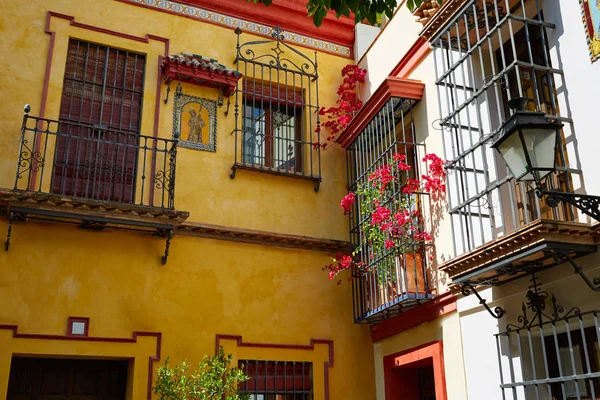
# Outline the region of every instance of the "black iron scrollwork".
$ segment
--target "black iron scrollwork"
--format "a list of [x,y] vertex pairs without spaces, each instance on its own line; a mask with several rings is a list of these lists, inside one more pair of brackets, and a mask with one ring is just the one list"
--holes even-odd
[[[518,316],[517,320],[520,325],[508,324],[506,328],[507,333],[513,330],[518,330],[526,328],[530,328],[535,325],[541,325],[545,322],[555,322],[562,319],[565,319],[571,316],[580,314],[580,308],[574,307],[565,313],[563,306],[557,304],[555,294],[549,295],[546,291],[540,290],[541,283],[533,273],[530,280],[532,282],[526,295],[527,303],[522,302],[522,314]],[[550,315],[546,310],[548,297],[551,297],[551,311]],[[532,313],[530,318],[528,310]]]
[[585,214],[591,217],[597,221],[600,221],[600,196],[585,195],[565,192],[558,192],[541,190],[537,192],[540,198],[545,196],[545,200],[548,205],[553,208],[557,207],[561,203],[566,203],[571,205],[582,211]]
[[154,174],[154,178],[153,179],[156,189],[163,190],[161,189],[169,188],[170,186],[170,178],[171,176],[170,171],[159,171]]
[[[252,41],[241,44],[238,43],[238,52],[237,56],[238,60],[254,63],[262,63],[274,68],[286,70],[292,70],[307,75],[317,75],[317,69],[316,61],[312,60],[302,53],[285,43],[285,34],[281,28],[278,26],[272,29],[271,36],[273,40]],[[271,48],[271,53],[267,53],[258,55],[254,51],[253,47],[260,45],[274,43],[275,46]],[[302,62],[298,64],[285,56],[286,51],[290,51],[296,55],[302,58]],[[243,32],[238,28],[235,32],[238,36]]]
[[24,174],[30,171],[37,172],[43,168],[44,164],[44,159],[40,151],[33,151],[28,145],[28,140],[23,138],[22,143],[22,148],[18,160],[18,164],[17,179],[22,179]]
[[497,319],[502,318],[505,314],[505,310],[497,305],[493,310],[487,305],[487,301],[481,297],[481,296],[478,292],[474,287],[474,286],[468,283],[464,283],[461,291],[464,296],[469,296],[472,292],[479,299],[479,303],[486,309],[491,316]]
[[[508,15],[502,4],[495,4],[491,1],[486,1],[480,5],[476,3],[471,4],[465,9],[464,14],[466,22],[466,28],[460,37],[452,36],[449,40],[451,48],[458,49],[460,44],[460,48],[464,51],[468,51],[470,46],[473,45],[474,40],[471,40],[467,37],[473,28],[491,30],[503,19]],[[444,47],[448,47],[448,38],[442,38],[442,44]]]

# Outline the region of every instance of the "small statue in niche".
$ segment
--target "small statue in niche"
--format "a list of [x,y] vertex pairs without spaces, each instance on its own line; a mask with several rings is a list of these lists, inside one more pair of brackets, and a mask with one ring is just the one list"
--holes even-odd
[[216,151],[216,141],[217,125],[216,114],[217,106],[216,101],[189,95],[183,93],[180,85],[177,86],[174,101],[174,117],[173,134],[179,137],[179,146],[194,149],[210,151]]
[[188,112],[190,115],[188,122],[189,132],[187,140],[193,142],[204,143],[203,138],[202,131],[206,124],[202,118],[202,106],[198,113],[193,109],[188,109]]

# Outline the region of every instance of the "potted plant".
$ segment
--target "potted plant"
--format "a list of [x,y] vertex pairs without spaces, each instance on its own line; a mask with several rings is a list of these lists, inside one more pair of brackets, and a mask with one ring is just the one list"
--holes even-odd
[[406,163],[406,155],[397,154],[376,169],[366,180],[342,199],[341,205],[346,215],[351,212],[358,213],[354,217],[360,219],[360,246],[350,255],[338,254],[333,263],[323,268],[329,271],[329,279],[335,279],[341,271],[351,270],[350,279],[361,278],[365,284],[361,286],[365,292],[364,297],[372,310],[402,295],[426,292],[426,275],[423,260],[424,248],[432,239],[429,233],[425,231],[425,225],[419,205],[421,193],[429,193],[435,201],[440,200],[445,191],[445,170],[441,158],[434,154],[427,154],[422,160],[429,163],[426,174],[421,175],[421,181],[411,177],[412,167]]

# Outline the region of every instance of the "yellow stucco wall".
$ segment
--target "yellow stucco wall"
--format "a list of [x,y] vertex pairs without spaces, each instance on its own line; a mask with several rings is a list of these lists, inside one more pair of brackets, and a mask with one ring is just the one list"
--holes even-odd
[[[11,250],[0,252],[0,325],[19,325],[19,332],[27,334],[65,335],[68,315],[90,317],[90,336],[128,338],[136,330],[162,333],[162,355],[176,362],[186,358],[192,362],[214,352],[216,334],[241,335],[246,342],[308,345],[311,339],[334,340],[335,362],[329,373],[330,399],[374,399],[373,350],[367,326],[353,325],[350,286],[338,287],[320,270],[331,258],[325,253],[179,236],[173,239],[168,265],[162,266],[157,259],[164,249],[164,239],[138,233],[115,231],[90,232],[57,223],[29,221],[13,225]],[[74,16],[77,22],[141,37],[149,34],[170,39],[170,54],[185,51],[210,56],[233,68],[236,35],[226,28],[111,0],[34,0],[25,2],[9,0],[2,3],[0,60],[5,70],[0,76],[0,188],[13,187],[23,104],[31,104],[31,115],[39,115],[50,36],[43,31],[48,11]],[[228,177],[233,160],[233,116],[224,117],[224,108],[218,111],[217,153],[180,148],[178,152],[175,208],[191,212],[190,221],[326,238],[347,240],[347,224],[338,203],[345,191],[344,154],[340,148],[322,152],[322,189],[315,193],[311,182],[243,171],[233,180]],[[133,360],[134,370],[128,391],[130,399],[146,398],[148,357],[155,353],[155,337],[142,337],[135,343],[75,342],[62,340],[13,338],[10,330],[0,329],[0,398],[6,391],[12,354],[121,357]],[[50,28],[56,35],[45,117],[57,119],[68,38],[76,38],[147,54],[142,134],[153,135],[158,56],[164,53],[164,43],[151,39],[146,43],[73,26],[66,19],[51,18]],[[349,60],[319,52],[320,104],[334,104],[340,70]],[[323,370],[325,351],[321,345],[311,352],[276,351],[257,348],[241,350],[226,342],[226,350],[240,357],[263,359],[288,357],[313,361],[316,374]],[[172,137],[173,101],[160,105],[159,137]],[[217,99],[217,91],[183,84],[186,94]],[[315,379],[315,400],[323,399],[322,376]],[[6,218],[0,218],[0,232],[5,233],[8,225]],[[244,40],[257,40],[255,36],[243,33]]]
[[[233,181],[228,177],[234,160],[233,104],[229,116],[224,117],[225,107],[218,110],[217,153],[211,153],[179,148],[175,208],[191,212],[191,221],[338,239],[347,239],[347,222],[340,210],[339,201],[345,193],[346,177],[343,150],[331,148],[321,153],[323,183],[319,192],[314,194],[312,182],[243,171]],[[3,45],[0,60],[7,68],[0,78],[1,97],[3,104],[0,115],[4,123],[0,130],[0,187],[13,187],[23,104],[31,104],[31,115],[39,115],[50,35],[43,33],[48,11],[74,16],[77,22],[141,37],[148,34],[170,39],[169,53],[190,52],[215,58],[229,67],[234,67],[237,35],[231,29],[112,0],[87,1],[84,8],[79,1],[72,0],[33,1],[25,3],[9,0],[0,19]],[[164,54],[164,43],[151,39],[146,43],[72,26],[66,19],[51,18],[50,30],[56,32],[56,37],[45,117],[57,119],[69,36],[147,54],[141,134],[153,136],[158,56]],[[337,99],[336,90],[341,81],[340,69],[351,60],[325,53],[318,53],[320,105],[333,105]],[[161,103],[159,137],[172,138],[173,104],[172,99],[165,105]],[[213,99],[217,99],[217,90],[183,84],[184,93]],[[242,41],[261,40],[265,38],[243,33]],[[312,58],[315,50],[298,48]],[[162,86],[161,96],[166,96],[166,86]]]

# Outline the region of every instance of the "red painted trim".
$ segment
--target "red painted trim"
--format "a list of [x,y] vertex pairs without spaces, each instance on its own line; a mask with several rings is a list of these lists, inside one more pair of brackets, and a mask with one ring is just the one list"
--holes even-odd
[[334,344],[333,340],[321,339],[310,339],[310,344],[306,345],[275,344],[273,343],[252,343],[243,341],[242,336],[236,335],[217,334],[216,337],[215,350],[215,354],[217,354],[221,345],[220,340],[235,340],[238,347],[242,347],[280,349],[303,350],[313,351],[315,344],[328,344],[329,360],[324,362],[324,386],[325,400],[329,400],[329,368],[334,366]]
[[435,341],[407,350],[389,355],[383,357],[384,368],[385,396],[386,400],[400,400],[399,396],[402,392],[402,388],[398,386],[397,377],[395,373],[404,368],[419,367],[427,365],[433,365],[435,384],[435,395],[437,400],[447,400],[443,348],[442,341]]
[[169,54],[170,39],[151,34],[147,34],[142,37],[129,34],[122,32],[99,27],[74,21],[76,17],[50,11],[48,13],[46,24],[46,33],[56,34],[55,32],[49,31],[49,27],[51,18],[54,17],[70,21],[70,25],[75,27],[124,38],[144,43],[148,43],[152,40],[163,42],[165,45],[165,57]]
[[443,315],[456,311],[456,302],[457,298],[450,292],[438,296],[424,304],[413,308],[409,310],[370,327],[372,341],[376,342],[392,336],[415,327],[421,324],[435,319]]
[[155,355],[149,356],[148,376],[147,395],[147,400],[152,400],[152,387],[154,367],[154,363],[161,359],[162,339],[162,332],[133,331],[131,338],[99,337],[79,336],[81,335],[69,336],[42,334],[26,334],[18,332],[18,325],[4,325],[0,324],[0,330],[8,330],[12,331],[13,338],[24,339],[53,340],[83,341],[96,342],[123,343],[137,343],[138,337],[154,337],[156,340],[156,350]]
[[391,76],[395,76],[406,79],[431,51],[431,47],[425,38],[419,37],[394,68],[390,74]]
[[[87,317],[70,317],[72,316],[68,317],[67,328],[67,336],[84,337],[88,337],[89,331],[89,323],[90,319]],[[72,326],[74,322],[80,322],[84,323],[84,333],[82,334],[73,334],[72,330]]]
[[[39,117],[44,119],[45,115],[49,86],[49,82],[55,43],[56,32],[50,30],[50,25],[52,17],[64,19],[70,22],[70,25],[78,28],[90,30],[110,35],[124,38],[148,44],[150,40],[155,40],[164,43],[165,49],[164,55],[168,57],[170,44],[170,39],[150,34],[146,34],[144,37],[140,37],[124,33],[81,23],[74,21],[76,17],[50,11],[47,14],[44,32],[50,35],[50,40],[43,86]],[[159,64],[159,83],[157,86],[157,93],[155,110],[160,111],[160,61]],[[33,171],[29,190],[35,191],[35,184],[37,176],[37,171]],[[154,137],[158,137],[158,111],[155,116],[154,133]],[[35,143],[35,151],[39,152],[41,143],[39,136]]]
[[200,67],[195,67],[192,65],[187,65],[182,62],[174,61],[167,57],[162,60],[162,72],[165,82],[168,83],[174,80],[207,87],[220,90],[225,97],[230,97],[237,87],[237,83],[242,77],[242,75],[233,73],[229,75],[225,72],[213,71],[209,69],[205,70]]
[[[322,24],[319,28],[315,27],[312,18],[308,16],[308,12],[306,8],[306,1],[294,0],[276,0],[268,7],[261,4],[254,4],[245,0],[177,0],[178,3],[199,7],[210,11],[273,27],[279,25],[286,31],[300,34],[348,47],[352,50],[355,38],[354,25],[354,16],[336,18],[335,12],[329,11]],[[196,20],[219,26],[225,26],[217,22],[198,18],[191,15],[180,14],[168,10],[160,9],[139,3],[133,3],[127,0],[118,0],[125,3]],[[271,37],[258,32],[246,31],[259,36]]]
[[[156,98],[155,105],[154,118],[153,137],[158,138],[159,125],[159,121],[161,105],[162,74],[162,63],[164,56],[158,56],[157,71]],[[155,140],[154,142],[152,154],[151,175],[149,176],[154,177],[156,172],[156,157],[157,159],[156,148],[157,144]],[[149,203],[152,207],[154,204],[154,190],[149,190]]]
[[399,97],[408,99],[421,100],[423,96],[425,85],[420,81],[388,76],[370,98],[361,110],[353,119],[338,138],[337,141],[344,149],[348,147],[365,127],[368,124],[391,97]]

